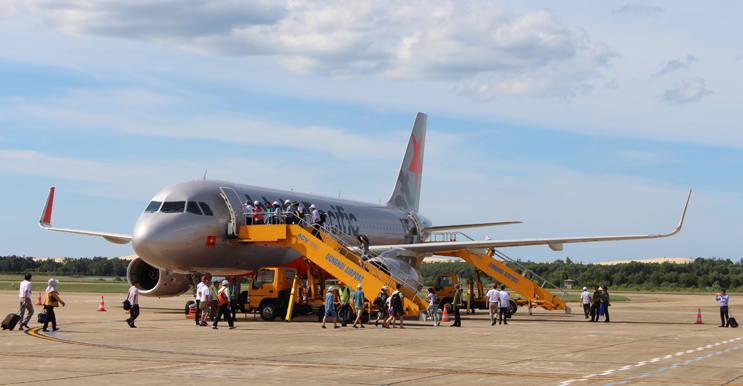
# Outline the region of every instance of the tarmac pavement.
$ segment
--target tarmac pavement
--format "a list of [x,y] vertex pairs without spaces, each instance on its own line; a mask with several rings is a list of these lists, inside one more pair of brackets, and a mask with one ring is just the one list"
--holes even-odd
[[[0,331],[0,385],[31,383],[38,385],[66,385],[126,383],[200,385],[223,380],[261,385],[441,385],[464,384],[533,385],[606,385],[629,384],[656,385],[743,385],[743,330],[719,327],[719,306],[712,295],[664,294],[626,294],[632,301],[612,303],[611,322],[588,323],[577,303],[570,304],[574,314],[534,309],[532,316],[522,307],[506,325],[490,326],[487,310],[479,310],[473,315],[462,314],[462,328],[450,328],[446,322],[434,328],[431,322],[405,320],[405,330],[368,326],[363,329],[346,328],[322,330],[316,317],[297,317],[291,324],[280,321],[264,322],[258,316],[238,314],[237,329],[229,330],[226,321],[219,322],[219,330],[194,326],[193,320],[185,319],[183,308],[188,298],[140,299],[141,314],[134,329],[127,326],[121,304],[125,295],[106,295],[106,312],[98,312],[100,294],[64,293],[63,282],[58,286],[68,306],[57,309],[58,332],[42,333],[34,315],[28,331]],[[0,291],[0,316],[17,311],[17,291]],[[695,324],[698,307],[702,309],[703,324]],[[731,295],[731,310],[736,313],[736,294]],[[43,306],[35,306],[37,315]]]

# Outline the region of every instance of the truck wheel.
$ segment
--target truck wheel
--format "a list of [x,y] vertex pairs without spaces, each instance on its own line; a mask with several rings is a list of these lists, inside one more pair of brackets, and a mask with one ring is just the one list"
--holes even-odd
[[190,310],[190,306],[193,304],[195,304],[195,301],[191,300],[188,300],[185,306],[185,315],[188,315]]
[[266,321],[273,321],[277,316],[277,310],[275,304],[271,302],[266,302],[261,306],[259,311],[260,313],[261,318]]
[[511,300],[509,302],[509,319],[511,314],[512,315],[515,314],[518,309],[518,306],[515,301]]

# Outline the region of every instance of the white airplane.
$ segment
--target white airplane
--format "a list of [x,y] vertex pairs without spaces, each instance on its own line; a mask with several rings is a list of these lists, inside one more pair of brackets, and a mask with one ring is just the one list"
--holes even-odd
[[424,243],[433,232],[521,223],[517,221],[473,224],[434,226],[429,219],[418,213],[421,189],[421,183],[427,116],[418,112],[391,198],[385,204],[377,204],[215,180],[194,180],[174,184],[157,193],[137,220],[131,235],[104,232],[57,228],[51,225],[54,187],[50,192],[39,222],[43,229],[102,237],[112,243],[125,244],[131,241],[137,255],[128,266],[127,277],[130,284],[134,278],[140,282],[140,293],[145,296],[177,296],[191,289],[200,274],[209,273],[215,276],[245,275],[265,266],[296,266],[303,262],[303,257],[293,249],[259,244],[242,244],[228,243],[244,222],[243,203],[258,201],[261,209],[277,201],[284,210],[286,200],[297,201],[307,214],[312,204],[326,213],[328,223],[349,235],[366,235],[370,243],[370,251],[379,254],[372,263],[394,273],[418,279],[420,288],[423,279],[417,270],[424,258],[437,252],[461,249],[483,250],[493,248],[538,245],[546,245],[559,252],[566,243],[577,243],[661,238],[677,234],[681,229],[691,193],[688,198],[678,227],[671,233],[660,235],[642,235],[444,242]]

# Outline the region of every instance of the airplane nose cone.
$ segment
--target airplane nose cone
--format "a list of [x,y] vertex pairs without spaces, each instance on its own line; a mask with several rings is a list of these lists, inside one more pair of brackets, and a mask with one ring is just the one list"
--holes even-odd
[[151,265],[163,268],[168,266],[164,260],[166,252],[172,247],[173,234],[169,234],[167,226],[156,220],[153,215],[153,218],[141,219],[135,224],[134,230],[132,236],[132,245],[135,252],[142,258]]

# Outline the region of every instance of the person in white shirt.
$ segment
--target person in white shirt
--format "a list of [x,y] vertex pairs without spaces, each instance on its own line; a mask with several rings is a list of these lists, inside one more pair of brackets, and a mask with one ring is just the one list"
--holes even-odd
[[510,297],[509,293],[505,291],[505,286],[501,284],[501,290],[499,294],[499,324],[503,324],[507,325],[507,316],[508,308],[510,304]]
[[139,316],[138,294],[139,282],[135,280],[132,284],[129,291],[127,301],[128,299],[131,305],[130,312],[130,318],[126,319],[126,321],[130,328],[137,328],[134,324],[135,319]]
[[196,305],[197,309],[195,319],[195,325],[200,326],[206,326],[205,320],[208,313],[209,289],[206,283],[208,279],[207,275],[204,275],[201,282],[197,286],[195,291]]
[[294,214],[294,210],[290,200],[286,200],[285,203],[285,208],[284,212],[285,220],[284,220],[286,224],[293,224],[295,218]]
[[584,311],[585,317],[587,320],[589,317],[590,308],[591,304],[591,294],[592,293],[588,292],[587,287],[583,287],[583,291],[580,296],[580,301],[578,302],[582,305]]
[[313,228],[312,235],[316,237],[322,241],[322,237],[320,233],[320,228],[322,224],[321,216],[319,211],[313,203],[310,207],[311,212],[313,221]]
[[[27,273],[24,278],[26,279],[20,283],[19,290],[19,299],[20,309],[18,313],[21,320],[21,322],[19,326],[19,330],[22,331],[24,327],[29,328],[28,324],[27,324],[30,320],[34,313],[33,303],[31,299],[31,284],[30,282],[33,274]],[[24,313],[27,312],[29,313],[27,314],[24,320]]]
[[498,315],[499,309],[498,305],[500,297],[500,293],[497,289],[497,284],[493,283],[492,285],[492,289],[488,291],[486,295],[488,300],[488,305],[490,314],[491,326],[495,325]]
[[255,207],[254,207],[250,201],[248,201],[244,204],[245,224],[246,225],[253,225],[253,211]]

